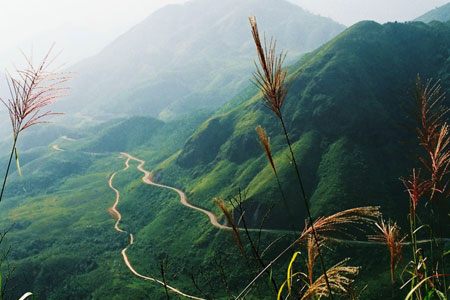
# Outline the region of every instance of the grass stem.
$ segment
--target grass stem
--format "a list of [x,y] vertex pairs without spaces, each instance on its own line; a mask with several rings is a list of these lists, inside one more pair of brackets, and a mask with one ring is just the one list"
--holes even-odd
[[0,202],[1,202],[5,188],[7,179],[8,177],[9,172],[12,160],[16,145],[17,140],[17,136],[15,136],[14,139],[13,145],[11,151],[9,160],[8,164],[4,178],[2,188],[0,194]]

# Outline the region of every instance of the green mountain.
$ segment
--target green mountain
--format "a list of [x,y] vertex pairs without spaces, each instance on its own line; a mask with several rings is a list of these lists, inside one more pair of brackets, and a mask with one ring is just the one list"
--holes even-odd
[[260,23],[279,38],[281,47],[290,49],[289,59],[294,59],[328,41],[342,31],[344,27],[329,19],[313,15],[283,0],[194,0],[184,4],[167,6],[159,10],[118,38],[97,55],[78,64],[71,69],[74,73],[69,99],[65,99],[60,110],[69,113],[80,112],[84,115],[107,115],[111,116],[124,115],[150,115],[164,119],[169,119],[177,115],[201,109],[215,109],[221,105],[248,85],[253,65],[254,51],[251,41],[251,35],[248,29],[248,15],[257,15]]
[[[406,158],[409,150],[399,142],[414,138],[414,132],[408,131],[398,124],[406,123],[410,117],[405,111],[412,109],[411,91],[418,73],[424,78],[441,78],[445,88],[449,87],[450,64],[448,46],[450,42],[448,24],[434,24],[426,25],[422,23],[380,25],[373,22],[362,22],[347,30],[329,43],[307,55],[298,63],[292,67],[292,72],[302,71],[300,76],[293,83],[284,108],[284,112],[310,200],[315,215],[328,214],[357,205],[380,205],[388,215],[401,217],[408,204],[399,177],[407,175],[413,163]],[[304,211],[297,198],[298,192],[289,163],[280,125],[270,111],[263,107],[260,95],[256,94],[251,99],[212,117],[190,137],[166,173],[185,174],[182,178],[190,178],[187,187],[196,203],[204,207],[213,196],[224,196],[232,194],[237,188],[248,189],[247,200],[257,224],[264,215],[264,209],[279,197],[270,166],[258,144],[254,127],[261,124],[272,138],[272,145],[286,191],[290,198],[296,216],[304,218]],[[282,206],[265,223],[273,227],[280,226],[287,227]],[[414,46],[419,38],[424,43]],[[168,181],[176,180],[175,176]]]
[[[194,276],[202,292],[227,300],[227,287],[231,295],[239,292],[255,274],[253,269],[241,261],[230,233],[211,227],[207,216],[180,205],[177,194],[169,190],[143,184],[135,161],[127,171],[117,152],[126,150],[147,161],[145,168],[152,171],[156,181],[184,190],[192,204],[220,213],[211,198],[234,196],[240,188],[246,196],[246,218],[250,226],[258,226],[269,207],[275,205],[264,224],[265,228],[300,229],[304,226],[304,213],[278,121],[262,104],[261,95],[249,86],[212,116],[201,114],[177,121],[164,122],[148,117],[117,119],[79,133],[76,141],[59,139],[54,142],[67,151],[55,151],[48,146],[25,151],[23,161],[24,180],[14,174],[8,184],[7,197],[1,204],[0,229],[15,224],[8,236],[8,243],[15,246],[10,260],[18,266],[13,278],[16,284],[10,295],[15,299],[28,290],[35,292],[39,299],[166,299],[164,288],[133,276],[124,265],[120,251],[129,244],[129,235],[114,231],[114,221],[107,212],[114,202],[115,194],[107,185],[111,173],[118,171],[114,184],[121,194],[122,228],[134,234],[134,243],[127,252],[138,272],[161,279],[161,262],[168,258],[169,264],[165,271],[170,284],[186,292],[200,295],[189,275]],[[302,73],[293,81],[283,112],[315,217],[362,205],[381,205],[384,213],[402,223],[408,211],[408,199],[399,177],[408,175],[414,164],[408,142],[415,140],[412,117],[409,113],[413,105],[411,94],[418,72],[424,78],[441,78],[445,90],[449,91],[450,59],[450,24],[435,22],[428,24],[418,22],[378,24],[373,22],[362,22],[353,26],[325,45],[306,55],[290,68],[290,74]],[[386,251],[382,246],[359,245],[349,249],[347,245],[336,245],[325,263],[330,266],[340,257],[352,256],[352,263],[363,266],[358,281],[361,288],[368,284],[363,299],[388,299],[392,296]],[[271,137],[272,149],[293,218],[287,218],[271,169],[258,143],[254,128],[261,124]],[[269,261],[293,239],[287,232],[262,232],[262,249],[281,236],[280,242],[265,255]],[[265,280],[261,280],[249,299],[273,299]],[[273,268],[274,279],[283,282],[289,257]],[[221,272],[225,272],[227,280],[223,283]]]
[[414,21],[419,21],[429,23],[427,22],[436,21],[446,22],[450,20],[450,3],[441,6],[434,9],[415,19]]

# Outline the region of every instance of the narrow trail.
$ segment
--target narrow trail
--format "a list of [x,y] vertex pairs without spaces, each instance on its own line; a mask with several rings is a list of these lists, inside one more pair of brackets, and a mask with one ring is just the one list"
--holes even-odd
[[[52,150],[53,149],[57,151],[66,151],[58,146],[60,145],[54,144],[53,144],[52,146]],[[60,138],[64,140],[73,142],[77,140],[70,138],[66,136],[61,136]]]
[[209,211],[195,206],[189,203],[184,192],[176,188],[157,183],[153,182],[152,173],[144,169],[143,166],[146,162],[133,156],[127,153],[121,153],[121,155],[127,158],[127,161],[132,160],[139,162],[139,164],[137,167],[138,170],[144,173],[142,180],[144,183],[158,187],[169,189],[173,191],[177,192],[180,198],[180,203],[185,206],[192,209],[199,211],[208,216],[211,224],[215,227],[221,229],[228,230],[232,230],[232,228],[219,223],[217,216],[213,213]]
[[57,151],[62,151],[60,152],[65,151],[59,147],[59,146],[55,144],[51,146],[53,147],[52,148]]
[[[109,181],[109,187],[114,191],[116,195],[116,199],[114,204],[108,211],[116,220],[114,227],[116,231],[123,233],[128,233],[130,237],[130,242],[128,246],[121,251],[122,256],[125,264],[130,271],[136,276],[145,280],[151,281],[159,284],[171,291],[181,296],[191,299],[202,300],[207,300],[205,299],[194,296],[184,293],[177,289],[171,286],[164,283],[164,282],[154,278],[145,276],[137,272],[132,266],[126,253],[128,247],[134,243],[134,237],[132,233],[129,233],[119,227],[120,222],[122,217],[120,213],[117,209],[117,205],[119,204],[120,200],[120,193],[113,185],[113,181],[118,172],[115,172],[110,176]],[[127,158],[125,162],[125,167],[122,171],[129,169],[129,162],[131,159],[139,161],[133,157],[125,155],[124,153],[120,153]],[[141,168],[137,167],[140,171],[144,172],[146,178],[151,178],[151,174],[151,173],[143,169],[142,166],[144,163],[142,160]],[[151,179],[147,179],[150,183]],[[147,181],[143,182],[148,183]]]
[[61,138],[68,141],[73,141],[71,142],[76,141],[76,139],[70,138],[66,136],[61,136]]

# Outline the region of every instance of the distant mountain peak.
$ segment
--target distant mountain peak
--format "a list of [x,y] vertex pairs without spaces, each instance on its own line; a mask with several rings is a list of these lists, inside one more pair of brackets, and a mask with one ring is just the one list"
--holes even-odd
[[427,23],[433,21],[438,21],[445,22],[450,21],[450,2],[446,4],[441,6],[434,9],[415,19],[414,21],[421,21]]
[[248,15],[255,15],[258,19],[261,30],[266,32],[268,37],[273,35],[277,38],[279,49],[289,50],[289,59],[297,58],[302,54],[312,50],[333,38],[342,31],[345,27],[329,19],[311,14],[300,8],[283,0],[193,0],[182,4],[166,6],[157,11],[119,37],[96,56],[81,62],[72,68],[78,76],[72,81],[71,99],[64,102],[68,107],[62,111],[75,112],[81,107],[83,114],[103,114],[150,115],[165,119],[199,109],[216,109],[248,85],[256,53],[252,43],[248,20]]

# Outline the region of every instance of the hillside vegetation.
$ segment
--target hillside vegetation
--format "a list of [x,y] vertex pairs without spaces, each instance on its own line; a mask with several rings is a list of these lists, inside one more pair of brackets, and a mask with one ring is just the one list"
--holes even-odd
[[[382,25],[372,22],[362,22],[353,26],[329,43],[309,54],[291,68],[292,75],[300,71],[300,76],[293,82],[284,109],[285,115],[308,192],[311,197],[312,209],[316,216],[330,213],[357,205],[380,205],[387,214],[393,217],[409,204],[398,200],[405,197],[399,178],[407,173],[413,161],[407,154],[412,149],[403,143],[414,138],[414,134],[404,126],[411,126],[412,108],[411,91],[418,73],[425,77],[441,77],[445,87],[449,77],[449,25],[436,23],[428,25],[421,23],[390,23]],[[185,185],[197,204],[212,207],[210,200],[213,196],[228,196],[239,187],[248,190],[247,200],[255,213],[254,218],[259,221],[264,211],[260,206],[268,206],[278,198],[278,191],[263,153],[258,144],[254,128],[261,124],[272,138],[272,146],[282,179],[297,217],[303,219],[304,213],[297,202],[294,182],[281,135],[282,131],[275,119],[262,104],[261,95],[256,94],[247,101],[210,118],[189,138],[181,151],[167,167],[163,163],[162,168],[167,174],[177,174],[165,180]],[[280,211],[274,212],[272,221],[266,221],[269,226],[286,227],[281,206]],[[423,41],[417,46],[416,40]]]

